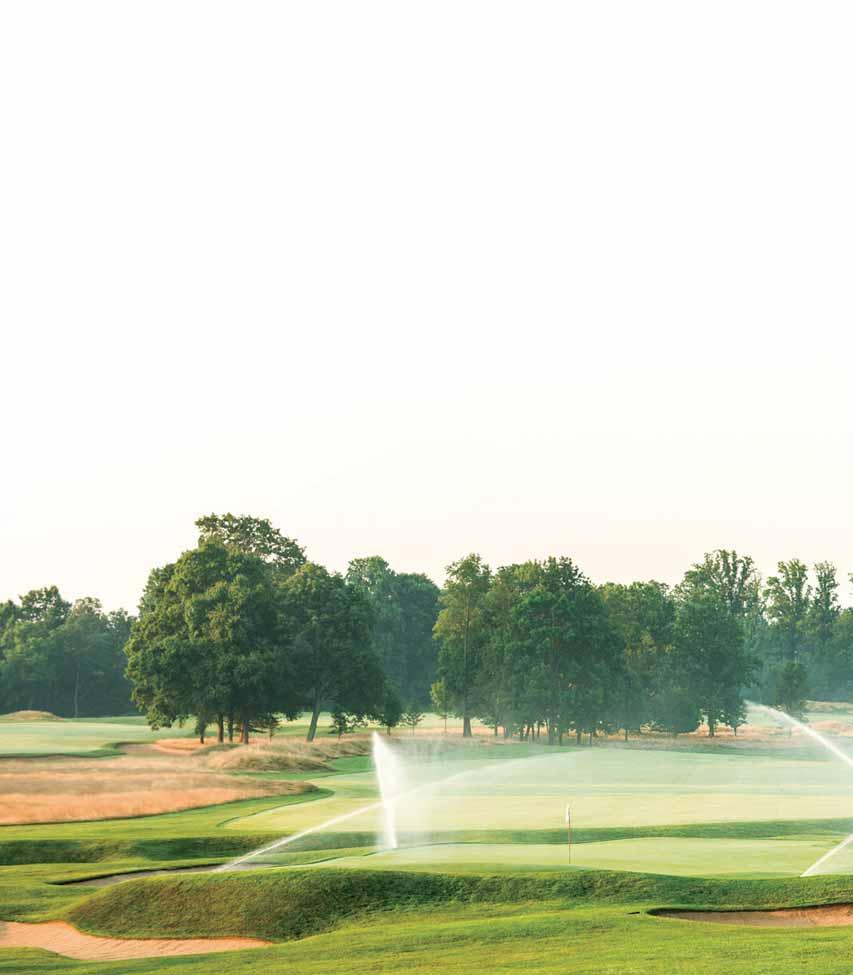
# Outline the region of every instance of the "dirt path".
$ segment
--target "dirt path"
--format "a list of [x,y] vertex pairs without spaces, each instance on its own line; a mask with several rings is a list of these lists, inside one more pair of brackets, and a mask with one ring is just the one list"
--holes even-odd
[[66,922],[25,923],[0,921],[0,948],[40,948],[78,960],[99,961],[136,959],[141,958],[209,953],[254,948],[269,947],[272,943],[250,938],[147,939],[123,939],[100,937],[83,934]]
[[698,921],[745,926],[778,927],[845,926],[853,925],[853,905],[845,904],[766,911],[657,911],[653,913],[658,916],[694,921]]

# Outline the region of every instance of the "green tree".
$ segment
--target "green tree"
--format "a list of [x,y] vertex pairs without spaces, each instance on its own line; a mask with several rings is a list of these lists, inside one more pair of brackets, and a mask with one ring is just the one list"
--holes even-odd
[[396,574],[379,555],[351,560],[346,575],[346,582],[364,594],[369,600],[374,612],[373,645],[382,662],[386,677],[392,682],[403,699],[417,701],[419,705],[427,705],[429,698],[429,687],[436,674],[436,648],[432,634],[438,611],[438,587],[423,574]]
[[676,657],[682,676],[679,681],[692,698],[692,703],[703,712],[709,728],[709,735],[714,736],[718,724],[729,718],[737,725],[741,723],[743,712],[743,690],[755,676],[758,662],[748,649],[746,640],[754,614],[761,609],[761,581],[751,558],[730,550],[721,549],[705,555],[703,561],[689,568],[677,590]]
[[440,679],[432,683],[430,691],[431,702],[437,714],[443,718],[444,726],[444,733],[447,734],[447,723],[450,706],[450,702],[449,693],[444,679]]
[[363,716],[351,714],[339,708],[335,708],[332,712],[331,717],[331,723],[329,733],[335,735],[340,739],[343,735],[352,733],[364,725],[365,721]]
[[334,705],[337,710],[362,718],[381,709],[385,683],[380,660],[372,645],[373,612],[369,600],[356,588],[348,585],[340,575],[330,573],[321,566],[309,562],[296,571],[283,585],[285,613],[293,636],[292,651],[302,704],[311,714],[307,740],[312,741],[316,734],[318,718],[324,704]]
[[531,564],[531,578],[521,595],[515,613],[515,619],[527,649],[526,658],[532,672],[537,675],[541,698],[541,716],[547,728],[549,745],[558,741],[565,730],[574,730],[579,741],[583,731],[593,732],[606,725],[612,701],[608,700],[621,648],[618,633],[611,624],[601,594],[569,558],[549,558],[543,562]]
[[711,737],[715,736],[717,726],[736,707],[741,688],[749,682],[754,669],[754,662],[745,650],[742,621],[731,611],[730,603],[710,588],[688,588],[682,594],[676,618],[675,641],[679,666],[686,679],[687,688],[695,705],[704,713]]
[[640,731],[642,726],[653,719],[655,696],[665,689],[669,680],[668,655],[672,648],[674,636],[675,604],[667,586],[659,582],[634,582],[629,585],[609,583],[600,588],[611,623],[620,634],[623,648],[621,665],[619,669],[618,722],[624,730],[626,741],[630,730]]
[[289,635],[283,628],[279,592],[262,559],[211,539],[182,555],[175,564],[152,572],[127,648],[129,677],[133,684],[133,700],[146,713],[152,726],[167,725],[195,714],[201,736],[207,723],[216,720],[221,741],[225,717],[231,729],[236,718],[241,727],[241,740],[247,744],[253,724],[268,728],[271,714],[276,708],[293,713],[293,687],[286,654]]
[[797,559],[779,562],[777,566],[778,574],[768,578],[766,590],[768,614],[781,648],[781,656],[786,661],[798,661],[803,654],[807,640],[807,622],[811,600],[811,588],[808,582],[808,570],[804,563]]
[[123,611],[106,615],[97,600],[89,598],[80,599],[72,606],[61,597],[55,586],[26,593],[19,605],[10,601],[0,607],[0,709],[32,708],[51,711],[61,716],[100,715],[126,712],[130,707],[129,686],[124,677],[124,657],[122,649],[128,635],[130,619]]
[[417,727],[423,720],[424,715],[417,704],[411,703],[405,707],[402,717],[403,723],[411,730],[411,734],[414,735]]
[[804,665],[798,661],[789,660],[784,664],[779,673],[777,681],[775,706],[797,720],[803,720],[808,689],[808,674]]
[[395,686],[386,680],[384,688],[381,711],[375,716],[379,724],[386,729],[386,733],[390,735],[393,728],[399,724],[403,715],[403,706]]
[[249,516],[236,516],[230,513],[222,515],[212,514],[199,518],[195,523],[199,531],[199,545],[212,541],[216,541],[232,551],[256,557],[273,568],[276,574],[286,578],[306,562],[303,548],[293,539],[286,537],[266,519]]
[[475,693],[483,650],[487,637],[486,614],[486,597],[489,587],[490,571],[479,555],[472,554],[448,566],[446,583],[440,597],[441,608],[433,631],[439,642],[439,669],[454,707],[463,719],[463,737],[472,737],[471,719],[476,710]]

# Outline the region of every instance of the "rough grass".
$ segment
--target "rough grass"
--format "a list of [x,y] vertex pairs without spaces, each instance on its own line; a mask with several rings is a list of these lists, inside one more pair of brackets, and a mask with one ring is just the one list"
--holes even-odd
[[255,871],[231,874],[198,874],[131,881],[101,891],[70,909],[68,919],[89,932],[125,936],[212,936],[239,935],[286,940],[330,930],[344,920],[394,910],[410,910],[466,904],[539,904],[550,901],[565,905],[621,903],[678,908],[693,907],[768,908],[849,902],[853,893],[846,878],[793,879],[781,881],[717,881],[601,871],[577,871],[554,875],[482,876],[320,869],[312,871]]
[[295,795],[310,791],[314,788],[310,783],[238,777],[207,768],[193,756],[161,754],[138,750],[115,759],[92,762],[73,759],[38,762],[0,762],[0,825],[108,819],[151,815],[270,795]]
[[50,712],[37,710],[20,710],[13,712],[0,715],[0,721],[60,721],[65,720]]
[[320,740],[310,743],[286,739],[261,742],[247,746],[224,746],[206,755],[204,760],[208,768],[228,771],[332,771],[330,761],[344,757],[368,755],[371,749],[370,739],[366,735],[338,740]]

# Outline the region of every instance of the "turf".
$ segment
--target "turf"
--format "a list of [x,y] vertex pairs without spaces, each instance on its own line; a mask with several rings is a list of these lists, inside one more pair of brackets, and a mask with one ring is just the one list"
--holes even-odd
[[[137,973],[276,975],[287,973],[533,973],[537,975],[666,975],[712,969],[732,975],[848,975],[853,929],[749,929],[658,918],[647,912],[660,907],[723,908],[796,906],[853,901],[853,880],[846,872],[801,879],[794,875],[853,831],[853,784],[836,766],[799,745],[788,754],[775,749],[565,749],[556,753],[536,746],[512,745],[506,748],[467,748],[412,769],[413,787],[453,774],[431,798],[424,789],[408,818],[400,815],[404,848],[394,853],[377,852],[373,818],[366,815],[312,835],[271,857],[285,869],[144,878],[97,890],[63,883],[77,878],[222,860],[377,799],[373,775],[362,755],[333,761],[331,774],[281,774],[281,778],[316,778],[323,791],[300,797],[272,797],[164,815],[121,820],[0,828],[0,918],[23,920],[67,918],[89,932],[130,936],[255,935],[279,942],[273,949],[212,956],[99,963],[75,962],[35,950],[0,950],[0,975],[131,975]],[[561,815],[569,800],[575,820],[571,867]],[[835,866],[853,871],[853,859]]]
[[57,755],[84,757],[107,757],[119,754],[118,744],[150,742],[163,738],[187,736],[189,729],[172,728],[155,731],[150,729],[142,718],[134,716],[105,719],[79,719],[20,721],[0,719],[0,758],[7,757],[21,758]]

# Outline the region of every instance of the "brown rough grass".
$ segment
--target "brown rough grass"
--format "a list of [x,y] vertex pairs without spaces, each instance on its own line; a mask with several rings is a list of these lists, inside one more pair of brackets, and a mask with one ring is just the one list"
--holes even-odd
[[369,754],[371,746],[370,740],[366,735],[339,740],[321,740],[309,743],[300,740],[274,739],[270,742],[264,740],[245,746],[220,747],[204,756],[204,764],[211,769],[241,771],[329,771],[329,760],[340,757]]
[[123,756],[113,759],[89,760],[80,759],[0,760],[0,825],[115,818],[170,812],[242,799],[274,795],[290,795],[312,790],[310,783],[270,781],[238,777],[204,767],[199,761],[200,755],[168,755],[147,746],[129,746]]
[[21,710],[1,715],[0,719],[10,721],[60,721],[65,720],[50,712],[35,710]]

